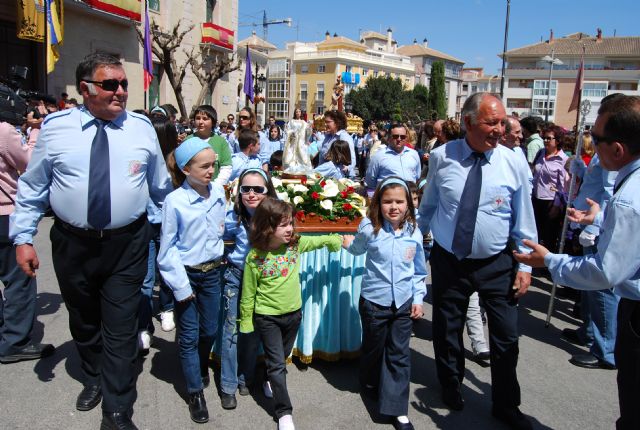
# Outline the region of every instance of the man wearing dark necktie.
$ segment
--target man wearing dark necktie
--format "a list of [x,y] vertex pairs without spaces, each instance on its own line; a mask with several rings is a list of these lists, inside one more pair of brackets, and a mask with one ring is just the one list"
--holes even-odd
[[488,314],[491,363],[493,415],[514,429],[531,429],[530,421],[520,411],[520,390],[516,373],[518,354],[517,301],[528,290],[531,278],[531,267],[517,264],[510,253],[513,247],[526,252],[522,239],[537,239],[529,189],[528,174],[517,154],[498,143],[504,133],[505,110],[500,100],[489,93],[476,93],[467,99],[461,112],[466,134],[465,138],[449,142],[431,152],[427,185],[419,211],[421,231],[433,233],[434,245],[431,256],[433,307],[433,337],[436,366],[444,403],[453,410],[463,410],[464,404],[461,387],[465,371],[462,334],[470,295],[477,291]]
[[34,276],[39,264],[32,242],[39,221],[50,204],[56,218],[51,230],[52,258],[61,293],[69,313],[70,330],[80,356],[85,385],[77,399],[76,408],[81,411],[91,410],[102,401],[103,415],[101,429],[135,429],[131,416],[135,396],[137,348],[137,319],[142,284],[147,270],[148,245],[151,233],[146,219],[146,207],[149,197],[161,207],[165,195],[171,190],[170,181],[154,129],[146,117],[126,111],[128,80],[118,58],[104,54],[91,54],[79,64],[76,71],[76,85],[84,100],[83,106],[47,116],[26,173],[20,177],[15,211],[11,218],[10,234],[16,246],[16,261],[28,275]]

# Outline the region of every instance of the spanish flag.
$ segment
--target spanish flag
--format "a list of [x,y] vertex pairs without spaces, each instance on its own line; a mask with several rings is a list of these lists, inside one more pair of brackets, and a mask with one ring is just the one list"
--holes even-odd
[[42,43],[45,35],[45,0],[32,0],[31,1],[17,0],[17,37]]
[[59,58],[59,54],[58,47],[62,44],[63,36],[63,0],[47,0],[47,73],[51,73],[55,69],[55,64]]

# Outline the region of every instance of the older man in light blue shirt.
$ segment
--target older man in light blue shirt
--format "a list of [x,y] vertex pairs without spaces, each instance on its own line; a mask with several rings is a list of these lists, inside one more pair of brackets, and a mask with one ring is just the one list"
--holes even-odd
[[476,93],[466,100],[462,114],[467,138],[449,142],[431,152],[427,183],[419,211],[421,231],[432,231],[434,245],[430,258],[432,273],[434,345],[438,376],[443,389],[442,398],[446,405],[453,410],[461,410],[465,405],[460,391],[464,375],[464,351],[462,335],[469,296],[476,290],[484,303],[491,328],[490,332],[493,415],[513,428],[523,429],[531,428],[530,421],[519,411],[520,391],[516,373],[518,353],[517,298],[526,293],[531,279],[531,267],[516,264],[511,254],[512,247],[526,251],[522,239],[537,239],[527,173],[519,155],[498,143],[504,133],[505,110],[500,100],[489,93]]
[[596,202],[591,201],[589,211],[570,210],[569,217],[571,221],[583,224],[593,224],[601,229],[596,253],[578,257],[550,253],[543,246],[527,242],[535,250],[530,254],[516,254],[517,259],[534,267],[548,267],[554,281],[577,289],[588,290],[614,289],[614,293],[621,298],[618,306],[615,360],[618,371],[618,390],[621,415],[616,424],[618,430],[640,429],[640,409],[636,400],[640,397],[640,335],[640,255],[637,251],[637,245],[640,241],[640,133],[640,97],[613,95],[603,99],[592,133],[601,166],[606,170],[619,172],[615,180],[614,193],[603,214]]
[[391,129],[387,141],[387,148],[377,152],[371,160],[367,169],[365,182],[369,193],[372,194],[379,182],[391,176],[397,176],[407,181],[418,183],[421,173],[421,164],[419,155],[416,151],[406,146],[409,138],[408,128],[403,124],[394,124]]

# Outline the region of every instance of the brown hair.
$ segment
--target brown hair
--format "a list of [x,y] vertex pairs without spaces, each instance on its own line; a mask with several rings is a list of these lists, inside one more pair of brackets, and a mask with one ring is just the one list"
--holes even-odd
[[324,117],[326,118],[327,117],[333,120],[336,124],[337,129],[338,131],[347,129],[347,117],[345,113],[340,111],[333,111],[331,110],[324,113]]
[[442,132],[448,142],[449,141],[458,139],[460,137],[461,131],[460,123],[458,121],[451,119],[447,119],[449,120],[444,121],[442,125]]
[[241,111],[245,111],[250,114],[249,115],[250,119],[249,120],[250,122],[249,129],[257,132],[258,130],[256,119],[256,115],[250,107],[244,107],[239,111],[238,115],[238,119],[237,126],[235,130],[235,134],[237,139],[239,136],[239,134],[242,129],[240,125],[240,119],[239,119]]
[[166,163],[172,182],[174,188],[179,188],[186,179],[186,176],[182,170],[178,166],[175,157],[175,150],[169,153],[166,158]]
[[[273,197],[267,197],[260,203],[255,212],[250,226],[249,239],[252,247],[262,251],[268,251],[270,240],[275,231],[285,218],[295,220],[295,209],[293,205]],[[296,245],[299,238],[295,233],[288,245]]]
[[238,191],[234,205],[234,211],[238,218],[238,225],[241,223],[248,227],[248,222],[251,218],[251,216],[242,202],[242,198],[239,192],[239,189],[243,182],[243,180],[246,176],[253,175],[260,176],[265,181],[265,185],[267,188],[267,197],[278,198],[270,177],[267,175],[268,180],[262,175],[254,169],[246,169],[240,176],[238,182]]
[[[382,214],[382,209],[381,200],[385,191],[388,189],[400,187],[404,189],[407,202],[407,211],[399,226],[403,226],[405,222],[409,222],[412,228],[412,232],[416,227],[415,210],[412,197],[408,188],[398,183],[386,183],[386,179],[379,183],[371,200],[367,215],[371,222],[374,229],[374,233],[376,236],[382,227],[384,222],[384,218]],[[392,178],[402,180],[401,178],[393,176],[385,179]]]
[[349,144],[347,141],[341,140],[336,140],[331,146],[325,156],[325,160],[331,161],[336,164],[347,165],[351,165],[351,156]]

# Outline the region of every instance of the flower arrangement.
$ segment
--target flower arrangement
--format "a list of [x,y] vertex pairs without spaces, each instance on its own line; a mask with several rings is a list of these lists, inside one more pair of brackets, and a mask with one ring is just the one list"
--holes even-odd
[[295,206],[297,221],[304,221],[306,217],[316,215],[322,220],[324,219],[334,221],[340,218],[345,218],[352,220],[366,215],[366,200],[356,192],[357,184],[349,179],[342,179],[338,180],[321,177],[309,180],[304,178],[297,184],[290,183],[285,185],[279,178],[272,178],[273,184],[280,199],[291,203]]

